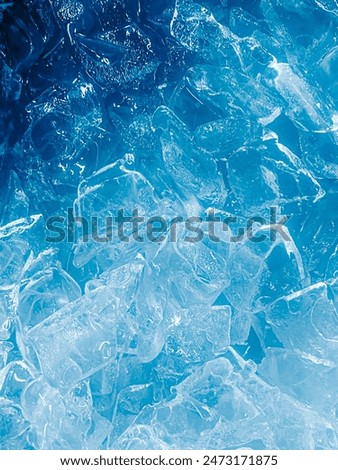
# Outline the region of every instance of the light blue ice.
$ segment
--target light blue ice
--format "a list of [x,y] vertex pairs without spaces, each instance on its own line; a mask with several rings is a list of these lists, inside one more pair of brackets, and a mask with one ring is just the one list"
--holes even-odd
[[139,0],[37,0],[4,3],[0,12],[0,449],[338,449],[338,316],[337,312],[338,164],[338,56],[337,39],[338,5],[336,0]]

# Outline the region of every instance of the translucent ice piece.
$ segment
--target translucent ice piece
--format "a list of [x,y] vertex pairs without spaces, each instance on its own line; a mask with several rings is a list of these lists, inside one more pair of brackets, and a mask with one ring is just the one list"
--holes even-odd
[[336,206],[338,185],[333,183],[328,189],[324,197],[323,197],[310,206],[305,208],[304,212],[297,218],[294,221],[290,220],[290,229],[294,235],[295,241],[298,247],[302,257],[305,269],[310,273],[313,280],[318,281],[335,277],[333,273],[330,275],[328,271],[328,263],[330,258],[337,249],[337,242],[336,225],[338,221],[337,204]]
[[66,413],[64,402],[58,390],[51,387],[40,378],[36,380],[29,382],[23,391],[21,401],[23,411],[25,416],[31,422],[31,441],[35,448],[42,449],[51,449],[70,448],[67,442],[62,440],[61,432],[63,423],[63,419]]
[[28,355],[35,365],[40,367],[47,380],[52,384],[62,388],[68,388],[113,361],[117,353],[116,334],[116,317],[117,305],[115,295],[108,288],[99,288],[65,306],[29,331],[27,338]]
[[[70,221],[70,237],[69,241],[78,243],[75,249],[75,264],[81,266],[95,256],[99,256],[99,253],[113,243],[118,242],[118,233],[112,229],[113,225],[113,218],[118,217],[118,211],[122,210],[125,216],[130,216],[133,210],[138,210],[138,217],[149,218],[162,212],[160,202],[154,193],[154,189],[147,179],[140,173],[128,168],[127,160],[120,160],[115,163],[105,167],[95,173],[80,184],[78,191],[78,196],[74,204],[74,217],[83,217],[81,219]],[[130,225],[125,224],[125,230],[122,236],[130,236],[134,230]],[[133,243],[124,244],[119,248],[123,251],[133,250]],[[109,251],[115,251],[109,247]],[[92,218],[95,214],[96,219]]]
[[326,35],[330,25],[330,16],[322,10],[318,8],[315,4],[321,2],[303,2],[301,3],[296,0],[289,0],[287,3],[282,0],[263,0],[260,5],[261,10],[272,32],[272,34],[281,44],[286,51],[290,62],[294,63],[298,60],[301,65],[308,54],[315,50],[321,37]]
[[337,403],[337,397],[334,391],[338,378],[338,371],[337,367],[328,367],[322,364],[319,364],[300,356],[294,351],[276,348],[269,348],[266,352],[266,356],[258,368],[258,373],[272,385],[278,386],[281,391],[316,409],[319,413],[326,416],[330,420],[334,419]]
[[68,0],[57,0],[52,3],[57,15],[60,19],[60,20],[65,22],[74,21],[78,19],[82,15],[84,8],[83,4],[80,2],[72,2]]
[[[288,231],[282,235],[275,232],[273,227],[271,233],[265,232],[269,225],[259,234],[267,237],[257,242],[251,240],[236,243],[229,257],[228,268],[231,273],[231,281],[229,286],[225,287],[224,294],[232,306],[238,311],[240,316],[244,315],[244,326],[247,322],[246,315],[250,318],[253,312],[257,312],[278,299],[307,285],[309,281],[306,276],[300,255]],[[290,240],[283,240],[286,235]],[[274,242],[270,237],[276,237]]]
[[267,320],[271,324],[276,335],[285,346],[297,352],[303,357],[312,360],[317,363],[334,367],[338,349],[338,318],[337,311],[330,292],[330,287],[323,283],[319,283],[300,291],[282,298],[272,305],[268,313]]
[[246,144],[252,137],[250,122],[244,119],[241,112],[233,110],[227,118],[220,120],[209,122],[198,127],[197,128],[194,135],[194,139],[199,148],[211,153],[215,158],[226,158],[234,151]]
[[156,110],[153,120],[154,127],[164,130],[161,137],[163,159],[167,170],[178,186],[184,190],[184,194],[187,199],[193,195],[207,208],[209,206],[222,207],[226,192],[221,174],[217,167],[216,163],[207,152],[197,151],[184,125],[169,108],[161,107]]
[[169,101],[169,107],[174,113],[187,127],[191,131],[195,131],[198,127],[226,116],[231,113],[231,109],[227,109],[221,110],[215,109],[202,101],[196,94],[194,90],[190,85],[186,77],[184,77],[176,87]]
[[316,4],[318,5],[325,10],[338,16],[338,5],[337,0],[315,0]]
[[60,268],[52,267],[39,272],[34,275],[22,285],[19,297],[18,313],[22,324],[25,330],[33,327],[50,316],[65,305],[75,300],[81,295],[81,290],[77,283],[66,272]]
[[158,433],[154,430],[152,426],[137,425],[133,425],[127,429],[117,441],[111,441],[111,449],[131,450],[158,449],[169,449],[169,447],[158,437]]
[[93,410],[92,396],[87,382],[81,382],[63,396],[55,389],[39,378],[27,384],[22,395],[22,402],[25,415],[30,419],[32,428],[32,441],[37,448],[50,449],[76,449],[99,448],[111,430],[111,423]]
[[[221,59],[224,52],[227,48],[231,48],[232,35],[229,29],[216,21],[212,13],[205,7],[188,0],[180,0],[176,3],[176,7],[171,25],[171,34],[175,39],[188,49],[197,53],[209,61],[217,62]],[[232,50],[234,56],[234,51]]]
[[110,272],[108,282],[119,301],[119,312],[121,312],[121,316],[116,323],[118,331],[118,342],[125,342],[125,350],[132,354],[136,354],[141,362],[148,362],[155,358],[161,350],[165,340],[163,323],[164,319],[165,311],[168,301],[168,294],[164,285],[163,287],[161,272],[145,263],[143,258],[139,256],[135,261]]
[[62,438],[67,444],[68,448],[86,448],[84,443],[87,435],[90,432],[92,407],[93,407],[91,391],[90,390],[89,385],[86,381],[80,383],[63,398],[63,400],[66,412],[64,416],[60,415],[60,420],[62,420],[61,434]]
[[29,427],[29,423],[23,416],[21,408],[10,401],[0,397],[0,425],[1,431],[0,438],[0,450],[15,450],[24,449],[27,444],[27,431]]
[[5,367],[8,361],[8,356],[10,352],[13,348],[14,347],[12,343],[8,341],[6,341],[0,340],[0,371]]
[[325,177],[330,178],[337,178],[338,174],[338,165],[337,161],[338,147],[338,131],[322,134],[304,132],[300,131],[299,136],[302,154],[310,170],[319,178]]
[[112,429],[112,425],[111,421],[105,418],[98,413],[93,409],[91,416],[91,426],[85,438],[85,448],[91,450],[96,450],[103,447],[102,446],[108,437]]
[[137,79],[142,81],[155,70],[159,63],[159,61],[155,53],[152,39],[134,23],[126,25],[120,28],[116,28],[100,35],[101,36],[94,39],[87,38],[81,34],[75,34],[75,40],[78,45],[78,50],[84,71],[99,85],[105,87],[115,84],[129,83]]
[[7,223],[6,225],[0,226],[0,239],[4,240],[11,236],[15,234],[20,235],[23,233],[28,232],[35,225],[41,220],[41,214],[36,214],[25,218],[21,218],[17,220]]
[[73,158],[85,135],[85,128],[90,125],[99,126],[102,120],[102,116],[97,95],[92,84],[83,81],[75,80],[71,87],[58,89],[52,88],[45,91],[36,102],[28,107],[28,111],[32,119],[32,123],[26,136],[32,144],[34,149],[43,161],[49,162],[56,160]]
[[10,307],[10,302],[9,295],[2,292],[0,292],[0,340],[6,340],[10,338],[12,330],[13,316],[12,310]]
[[244,147],[230,157],[227,163],[228,171],[228,180],[232,193],[227,201],[229,205],[232,198],[241,205],[242,212],[250,216],[259,214],[264,207],[281,206],[292,202],[297,203],[302,200],[315,199],[322,194],[319,184],[303,164],[301,160],[286,147],[273,139],[268,139],[256,148]]
[[261,449],[280,448],[298,449],[333,448],[336,444],[335,432],[329,422],[303,404],[280,392],[277,387],[272,387],[258,377],[252,364],[219,358],[203,365],[176,387],[177,395],[172,401],[144,408],[133,425],[156,426],[158,438],[173,450],[183,447],[190,449],[197,449],[201,447],[209,449],[220,448],[257,448]]
[[337,125],[336,121],[337,117],[333,103],[328,100],[323,101],[321,97],[321,93],[318,87],[314,86],[310,83],[301,75],[299,71],[295,72],[289,64],[274,62],[269,66],[276,75],[270,82],[277,90],[286,103],[284,112],[297,126],[307,131],[324,132],[336,129]]
[[6,228],[1,226],[0,231],[0,291],[7,291],[13,288],[15,284],[19,281],[23,273],[24,268],[30,253],[29,244],[25,241],[17,237],[12,237],[5,240],[1,238],[1,230]]
[[[169,340],[171,345],[171,355],[172,359],[184,367],[185,371],[189,370],[198,364],[214,358],[218,355],[225,353],[230,344],[230,331],[231,311],[229,306],[217,306],[209,307],[206,305],[201,307],[195,306],[191,309],[184,310],[182,309],[176,310],[171,319],[171,323],[168,328]],[[168,342],[167,347],[170,347]]]
[[[160,280],[166,278],[166,287],[168,298],[168,318],[170,318],[173,311],[178,308],[188,309],[203,305],[211,306],[225,287],[229,285],[229,273],[227,269],[227,260],[229,248],[227,243],[223,242],[215,243],[211,242],[206,236],[199,242],[189,240],[189,236],[194,239],[195,234],[183,227],[175,227],[176,235],[173,234],[173,239],[166,244],[153,260],[154,264],[162,267],[162,271],[158,273],[157,278],[161,285],[163,281]],[[200,223],[200,230],[203,230]]]
[[119,372],[119,366],[120,362],[118,361],[105,367],[99,371],[93,374],[90,378],[90,386],[91,388],[94,406],[98,413],[103,413],[108,412],[110,413],[115,402],[116,396],[117,383],[117,379]]
[[118,405],[117,414],[125,414],[138,415],[142,408],[147,405],[153,403],[153,392],[151,384],[142,384],[140,385],[133,385],[126,387],[119,392],[118,399]]
[[189,70],[186,75],[186,79],[197,98],[219,112],[223,113],[229,106],[238,107],[249,116],[264,124],[271,122],[281,113],[281,101],[272,95],[267,87],[237,70],[230,67],[213,67],[209,65],[197,65]]
[[[318,70],[318,74],[317,78],[319,82],[323,87],[331,96],[337,108],[338,98],[338,85],[336,79],[336,73],[338,61],[338,50],[337,46],[332,47],[332,40],[327,42],[330,44],[324,44],[323,47],[325,47],[325,53],[321,55],[319,59],[317,57],[316,70]],[[331,29],[335,29],[334,25]]]
[[25,362],[21,361],[16,361],[14,362],[10,362],[0,373],[0,393],[2,397],[7,399],[19,405],[21,404],[21,396],[24,389],[33,379],[34,377],[32,372]]
[[1,215],[1,225],[5,225],[13,221],[24,218],[28,217],[28,207],[29,203],[28,199],[23,190],[18,176],[14,171],[11,171],[9,177],[8,184],[5,188],[7,193],[4,202],[4,209]]

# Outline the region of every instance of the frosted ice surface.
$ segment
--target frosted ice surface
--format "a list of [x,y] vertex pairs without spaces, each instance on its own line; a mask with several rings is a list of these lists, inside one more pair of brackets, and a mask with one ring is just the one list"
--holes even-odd
[[45,0],[4,3],[0,8],[0,449],[337,449],[338,268],[337,151],[338,132],[337,41],[337,0],[258,0],[253,2],[222,0]]

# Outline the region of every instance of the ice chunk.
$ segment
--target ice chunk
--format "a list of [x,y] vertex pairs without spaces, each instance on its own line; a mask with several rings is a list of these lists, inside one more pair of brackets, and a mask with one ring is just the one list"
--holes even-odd
[[0,427],[2,431],[0,435],[0,450],[19,450],[28,447],[27,432],[29,428],[29,423],[23,416],[21,408],[8,400],[0,397]]
[[174,15],[171,24],[171,33],[173,37],[188,49],[197,53],[205,59],[209,61],[218,62],[222,63],[223,55],[227,49],[230,49],[234,58],[236,56],[231,44],[233,36],[229,29],[225,26],[217,22],[212,13],[204,6],[195,3],[189,0],[179,0],[176,4]]
[[0,273],[0,292],[8,291],[14,287],[17,282],[21,279],[25,265],[30,253],[29,245],[26,241],[17,237],[12,237],[5,240],[1,238],[1,229],[5,229],[5,227],[0,227],[0,264],[1,268]]
[[99,288],[65,306],[30,330],[27,336],[27,354],[36,367],[40,367],[47,380],[52,384],[62,388],[68,388],[73,384],[82,380],[114,360],[118,349],[116,325],[117,303],[116,298],[109,288]]
[[338,16],[338,5],[336,0],[315,0],[316,4],[318,5],[325,10]]
[[[197,127],[207,123],[224,117],[231,113],[232,110],[223,110],[213,109],[196,95],[194,88],[193,89],[185,76],[176,87],[169,101],[169,108],[187,127],[186,131],[195,131]],[[179,125],[178,120],[176,125]]]
[[195,129],[194,139],[199,148],[210,153],[215,157],[220,158],[227,158],[230,154],[244,145],[252,138],[251,126],[249,121],[243,118],[243,113],[236,110],[232,110],[227,118],[209,122],[199,126]]
[[184,126],[174,114],[168,108],[160,107],[155,113],[153,120],[153,125],[157,128],[163,131],[161,138],[163,159],[168,172],[174,180],[184,191],[184,195],[187,200],[193,194],[206,208],[210,206],[221,207],[225,198],[226,193],[222,176],[215,162],[208,153],[201,151],[196,151],[189,135]]
[[78,55],[81,60],[83,69],[95,82],[104,87],[115,84],[129,83],[135,80],[143,80],[155,70],[159,63],[159,61],[155,53],[152,39],[134,23],[102,33],[95,38],[89,38],[78,32],[74,38],[78,48]]
[[[134,262],[105,274],[100,284],[94,282],[86,286],[86,294],[71,303],[66,305],[27,332],[27,355],[42,371],[51,384],[57,384],[65,388],[91,375],[96,371],[115,361],[118,352],[126,352],[137,355],[141,361],[150,361],[159,353],[164,342],[162,327],[163,309],[166,304],[165,292],[156,275],[152,276],[150,271],[144,266],[144,261],[140,258]],[[54,344],[55,350],[50,349],[50,344]],[[144,292],[148,292],[147,298],[144,297]],[[153,283],[149,285],[149,278]]]
[[300,145],[303,157],[305,159],[306,163],[313,173],[319,178],[337,178],[338,174],[337,154],[338,152],[338,131],[323,134],[303,132],[301,130],[299,134]]
[[65,271],[60,268],[55,267],[51,267],[37,273],[21,285],[21,290],[19,296],[18,313],[21,323],[25,330],[35,326],[47,318],[65,305],[77,299],[81,295],[81,291],[78,285]]
[[92,84],[79,80],[75,80],[71,87],[61,87],[58,89],[52,88],[47,90],[32,104],[28,107],[28,111],[31,117],[32,121],[27,137],[31,140],[33,147],[43,161],[49,162],[55,159],[66,159],[74,156],[86,133],[87,126],[99,126],[102,120],[102,116],[97,95]]
[[320,50],[321,52],[320,57],[316,57],[316,61],[315,65],[318,72],[317,79],[322,86],[331,96],[336,106],[338,101],[338,87],[337,82],[335,78],[335,72],[337,68],[338,56],[338,49],[336,46],[332,47],[333,40],[331,36],[335,36],[336,24],[331,24],[331,34],[324,37],[323,41],[320,45]]
[[132,385],[122,389],[118,396],[118,403],[117,414],[125,414],[138,415],[142,408],[147,405],[153,403],[153,392],[151,384],[144,384],[140,385]]
[[75,21],[81,16],[84,10],[83,3],[79,2],[72,2],[68,0],[57,0],[53,2],[53,6],[55,10],[57,15],[63,23],[64,22]]
[[331,17],[317,6],[321,0],[312,2],[301,3],[296,0],[292,0],[285,2],[282,0],[262,0],[260,4],[260,9],[268,24],[273,36],[278,40],[286,51],[290,63],[296,63],[303,64],[309,55],[317,48],[318,42],[323,36],[325,36],[330,28]]
[[286,104],[284,111],[297,126],[307,131],[320,132],[325,132],[335,130],[337,125],[335,108],[333,104],[330,100],[323,101],[321,98],[322,91],[318,87],[311,84],[303,77],[299,71],[294,71],[292,67],[286,63],[273,62],[270,66],[271,72],[276,74],[268,82],[270,86],[274,86],[284,100]]
[[[64,396],[61,396],[59,392],[41,380],[38,379],[28,384],[23,391],[22,401],[25,414],[30,420],[32,427],[32,439],[36,447],[44,449],[84,449],[101,446],[104,440],[108,435],[111,429],[110,422],[93,410],[92,405],[92,396],[87,382],[81,382]],[[97,428],[101,425],[101,429]]]
[[271,122],[280,114],[282,104],[281,100],[277,98],[270,93],[268,88],[234,68],[228,67],[215,67],[208,65],[199,65],[190,69],[186,75],[186,79],[195,96],[200,100],[208,105],[212,110],[223,113],[225,109],[232,108],[240,108],[251,119],[255,119],[264,124]]
[[117,383],[117,379],[119,372],[120,361],[119,360],[111,364],[110,364],[99,371],[93,374],[90,378],[90,383],[93,401],[94,406],[98,413],[111,413],[112,408],[115,402],[116,396]]
[[276,348],[270,348],[266,350],[266,355],[258,369],[258,373],[271,384],[278,387],[281,391],[290,395],[314,408],[321,414],[326,416],[330,420],[334,419],[337,407],[337,397],[333,392],[335,389],[338,378],[338,371],[337,367],[329,367],[323,364],[318,363],[300,356],[295,351]]
[[[139,255],[135,261],[109,273],[109,277],[108,284],[119,300],[119,311],[121,315],[117,324],[118,332],[118,342],[125,342],[124,351],[137,355],[141,362],[149,362],[158,355],[165,341],[164,322],[165,310],[168,303],[168,294],[162,283],[162,276],[155,267],[148,266]],[[128,333],[130,338],[128,343]]]
[[[271,387],[259,378],[249,363],[241,367],[236,361],[220,358],[206,363],[176,387],[177,397],[165,404],[160,404],[153,407],[146,407],[140,414],[133,425],[156,426],[158,438],[172,449],[184,447],[189,449],[208,448],[263,448],[290,448],[295,449],[314,448],[334,448],[336,443],[334,430],[327,421],[299,402],[282,393],[275,387]],[[142,443],[145,449],[148,445],[147,441]],[[290,425],[292,430],[290,435]]]
[[91,426],[85,438],[85,445],[86,449],[92,450],[96,450],[102,447],[108,438],[110,433],[112,429],[112,425],[111,421],[102,416],[93,409],[91,416]]
[[[74,216],[83,218],[70,220],[69,232],[70,236],[68,241],[77,243],[75,250],[75,264],[81,266],[93,257],[98,257],[101,250],[108,248],[112,255],[115,251],[111,247],[112,243],[117,243],[122,236],[125,242],[133,232],[133,224],[125,224],[124,234],[113,229],[113,221],[122,209],[124,216],[130,216],[134,210],[138,210],[138,217],[143,217],[143,226],[145,218],[149,218],[153,215],[161,215],[161,201],[156,197],[154,189],[147,179],[140,173],[128,167],[128,160],[126,159],[107,166],[96,172],[89,178],[83,180],[78,189],[78,196],[74,204]],[[136,252],[133,244],[120,244],[117,250]]]
[[309,207],[305,207],[299,216],[295,216],[293,221],[291,218],[289,225],[300,253],[302,257],[305,269],[310,273],[313,280],[318,281],[335,277],[334,271],[330,274],[328,267],[329,260],[334,254],[337,248],[336,225],[338,221],[337,205],[336,205],[338,185],[334,184],[329,187],[325,196],[317,201]]
[[8,341],[6,341],[0,340],[0,370],[2,370],[6,365],[8,361],[8,356],[10,352],[13,348],[14,347],[12,343]]
[[118,440],[111,443],[111,449],[132,450],[139,450],[166,449],[171,448],[163,442],[158,436],[158,434],[151,426],[139,425],[133,425],[126,430]]
[[28,218],[28,207],[29,203],[28,199],[23,190],[18,176],[14,171],[11,171],[9,177],[8,184],[3,188],[6,189],[6,196],[4,202],[4,208],[1,215],[1,225],[5,225],[13,221],[24,218]]
[[215,357],[220,354],[224,354],[230,345],[230,331],[231,311],[228,305],[211,307],[205,306],[200,307],[196,306],[192,309],[182,310],[177,310],[171,319],[171,323],[168,329],[169,337],[167,348],[169,348],[171,342],[171,356],[176,359],[177,363],[184,364],[184,371],[186,372],[198,364],[202,363]]
[[[255,236],[263,236],[263,239],[249,240],[238,242],[230,253],[228,264],[228,268],[231,273],[230,285],[225,287],[223,293],[232,306],[244,316],[244,325],[246,321],[245,316],[257,312],[278,299],[307,285],[309,281],[306,276],[300,255],[288,231],[283,234],[275,232],[275,228],[268,225],[262,227],[262,231],[258,231]],[[275,237],[274,243],[269,237]],[[266,230],[272,230],[269,234]],[[288,236],[288,240],[283,239]]]
[[317,284],[282,298],[272,305],[267,315],[267,320],[272,326],[275,333],[280,341],[287,347],[297,352],[303,357],[324,365],[334,366],[338,345],[337,341],[338,337],[338,317],[335,305],[330,294],[330,286],[324,283],[317,283]]
[[10,363],[0,371],[0,392],[2,397],[7,399],[19,405],[21,404],[21,399],[22,393],[26,386],[32,381],[34,377],[33,373],[26,363],[22,361],[15,361]]
[[[65,414],[65,408],[62,398],[57,390],[48,386],[41,378],[36,380],[29,382],[23,391],[21,401],[25,417],[31,422],[31,434],[30,438],[35,448],[46,449],[53,449],[62,448],[65,443],[60,440],[60,429],[62,429],[62,419]],[[67,444],[65,447],[68,448]]]
[[80,383],[63,398],[65,410],[64,416],[62,416],[62,424],[61,431],[62,439],[65,440],[70,448],[83,448],[85,447],[84,443],[87,435],[90,431],[91,423],[92,401],[92,397],[89,385],[87,381]]
[[10,338],[12,332],[13,314],[12,310],[10,306],[10,302],[9,295],[4,293],[0,292],[0,340],[5,340]]
[[[194,309],[197,305],[200,306],[204,305],[211,306],[225,287],[229,285],[230,279],[230,274],[227,268],[227,261],[229,249],[229,245],[225,242],[212,242],[205,236],[198,244],[195,238],[195,234],[183,227],[176,227],[176,241],[172,240],[162,249],[154,259],[154,263],[162,267],[162,276],[165,276],[169,295],[168,310],[170,314],[173,308]],[[199,230],[203,231],[203,225],[200,224]],[[204,226],[204,234],[206,229]]]
[[227,164],[229,186],[232,192],[227,200],[227,206],[239,204],[241,208],[241,212],[249,216],[253,214],[258,215],[264,207],[283,206],[290,212],[296,207],[299,201],[310,199],[314,200],[322,194],[320,186],[298,157],[285,146],[272,138],[262,142],[259,146],[242,148],[229,157]]

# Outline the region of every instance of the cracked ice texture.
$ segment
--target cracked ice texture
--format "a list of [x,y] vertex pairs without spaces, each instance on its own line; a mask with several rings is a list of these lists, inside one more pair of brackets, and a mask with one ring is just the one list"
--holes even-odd
[[[337,302],[338,175],[337,0],[139,0],[20,0],[0,5],[0,449],[239,449],[338,449],[338,325]],[[53,243],[46,238],[48,217],[65,217],[71,208],[72,218],[109,217],[122,208],[129,214],[136,208],[140,217],[200,217],[204,234],[208,229],[207,214],[226,220],[237,219],[227,230],[217,229],[218,242],[205,236],[198,244],[186,241],[194,232],[176,223],[174,239],[121,241],[116,237],[107,243],[84,239],[81,224],[75,223],[69,239]],[[251,216],[266,222],[255,227],[255,237],[265,235],[259,243],[239,237],[236,243],[230,241]],[[282,233],[271,226],[286,215],[291,216]],[[272,206],[277,220],[268,222]],[[125,233],[130,236],[133,228],[126,226]],[[101,225],[96,234],[105,235]]]

